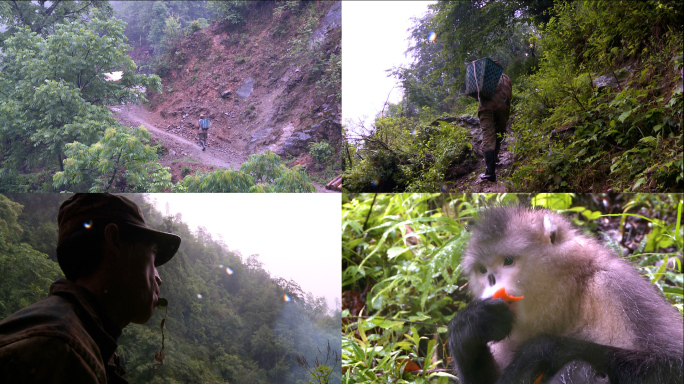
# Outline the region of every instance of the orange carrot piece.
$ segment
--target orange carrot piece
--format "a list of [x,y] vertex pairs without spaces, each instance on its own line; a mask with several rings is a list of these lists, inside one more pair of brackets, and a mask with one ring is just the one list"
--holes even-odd
[[518,301],[524,298],[524,296],[512,296],[508,295],[505,291],[505,287],[503,287],[496,291],[492,297],[494,299],[500,298],[507,302],[513,302]]
[[534,380],[533,384],[541,384],[543,376],[543,374],[541,374]]

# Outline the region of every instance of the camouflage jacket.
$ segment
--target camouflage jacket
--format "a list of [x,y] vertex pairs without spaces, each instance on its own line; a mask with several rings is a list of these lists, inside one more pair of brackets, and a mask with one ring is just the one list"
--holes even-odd
[[478,112],[488,110],[496,111],[503,110],[510,110],[510,105],[512,94],[512,87],[510,78],[506,75],[502,74],[497,85],[494,96],[490,99],[481,98],[478,110]]
[[48,298],[18,311],[0,322],[0,383],[128,383],[120,375],[125,373],[115,352],[117,345],[116,340],[122,332],[104,313],[104,309],[92,293],[70,281],[63,279],[52,284]]

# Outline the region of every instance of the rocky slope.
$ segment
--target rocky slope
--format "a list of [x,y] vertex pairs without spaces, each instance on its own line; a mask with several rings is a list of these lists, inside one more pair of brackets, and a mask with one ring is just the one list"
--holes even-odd
[[[325,141],[338,149],[341,141],[340,107],[341,93],[339,87],[341,47],[341,2],[310,2],[297,9],[286,9],[274,13],[275,4],[269,4],[256,8],[248,15],[246,23],[238,25],[217,22],[186,37],[169,51],[158,70],[163,86],[163,94],[148,93],[149,100],[147,121],[169,133],[196,142],[199,116],[211,119],[208,142],[208,148],[213,152],[229,154],[231,158],[244,161],[249,155],[269,150],[287,158],[298,159],[307,166],[307,143]],[[165,158],[176,169],[180,167],[178,161],[193,169],[202,168],[200,163],[189,161],[184,157],[168,158],[175,151],[169,151]]]

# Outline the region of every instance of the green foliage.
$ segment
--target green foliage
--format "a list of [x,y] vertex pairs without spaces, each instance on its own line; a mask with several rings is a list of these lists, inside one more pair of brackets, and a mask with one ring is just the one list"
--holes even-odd
[[106,128],[103,138],[89,146],[76,141],[66,145],[66,158],[64,162],[64,171],[57,172],[54,177],[54,185],[56,189],[64,185],[69,189],[80,191],[87,189],[90,193],[99,192],[115,192],[142,191],[159,192],[168,190],[171,186],[171,175],[168,167],[162,167],[159,163],[159,159],[155,148],[149,145],[150,135],[143,126],[137,128],[120,126]]
[[[3,154],[0,166],[0,178],[11,178],[17,173],[28,173],[36,168],[45,167],[54,172],[55,168],[62,170],[66,144],[76,141],[90,146],[100,139],[105,127],[115,124],[106,105],[128,102],[137,103],[144,101],[144,93],[140,88],[159,91],[161,85],[158,76],[148,76],[135,73],[136,65],[127,55],[129,46],[124,44],[123,23],[117,19],[101,20],[96,18],[85,24],[77,22],[57,25],[53,34],[43,38],[25,27],[5,41],[3,63],[4,67],[0,75],[0,150]],[[116,70],[123,71],[122,79],[117,82],[107,82],[103,74]]]
[[264,154],[250,155],[248,161],[242,164],[239,171],[232,170],[220,170],[207,173],[200,171],[193,175],[186,177],[173,187],[176,192],[210,192],[217,193],[238,192],[242,193],[253,192],[257,193],[272,192],[278,193],[287,192],[315,192],[315,188],[310,182],[309,176],[301,170],[300,165],[290,170],[282,164],[279,156],[267,150]]
[[[511,148],[523,161],[512,176],[515,190],[547,189],[554,190],[603,190],[610,186],[613,190],[630,191],[667,191],[679,189],[684,183],[681,148],[683,144],[681,127],[683,102],[681,87],[677,87],[679,63],[666,53],[681,52],[682,41],[681,26],[675,20],[674,14],[682,13],[682,6],[677,2],[650,2],[596,3],[559,3],[544,30],[544,37],[538,41],[543,53],[538,73],[521,80],[518,95],[513,96],[517,118],[513,128],[518,139]],[[593,80],[603,74],[616,82],[615,87],[597,87]]]
[[162,44],[161,52],[165,52],[172,46],[176,43],[183,37],[181,24],[179,21],[179,17],[175,17],[175,19],[172,15],[167,18],[165,22],[164,33]]
[[181,176],[185,177],[185,176],[189,175],[192,171],[192,169],[188,166],[183,166],[183,168],[181,170]]
[[408,116],[414,117],[424,106],[440,112],[446,112],[451,110],[451,106],[456,98],[456,94],[450,86],[455,80],[450,72],[445,71],[446,60],[439,55],[444,48],[444,44],[441,37],[432,42],[428,40],[428,34],[435,29],[434,13],[430,12],[421,18],[413,20],[414,24],[410,30],[409,45],[406,53],[415,56],[415,61],[408,67],[396,67],[392,69],[391,75],[399,80],[404,91],[404,98],[401,103],[404,111]]
[[164,29],[166,26],[166,21],[169,15],[168,7],[161,1],[155,1],[152,7],[150,17],[150,26],[149,33],[146,40],[157,49],[160,48],[164,37]]
[[[413,383],[448,383],[453,369],[447,365],[447,324],[467,300],[464,289],[466,281],[461,275],[460,263],[468,238],[466,225],[482,207],[516,205],[525,202],[563,212],[583,228],[603,234],[616,228],[622,233],[619,238],[641,239],[639,248],[632,250],[606,235],[604,241],[620,255],[628,258],[662,290],[671,303],[679,307],[684,299],[681,266],[671,262],[682,252],[684,232],[680,222],[683,203],[680,195],[635,194],[631,195],[581,195],[550,193],[531,196],[516,194],[359,194],[343,195],[342,216],[342,281],[343,297],[356,297],[349,302],[360,304],[351,310],[360,312],[343,311],[342,362],[345,383],[380,382]],[[409,359],[423,368],[422,373],[410,373],[403,371]],[[606,210],[621,206],[622,214],[607,214]],[[635,228],[640,228],[645,234],[630,233]]]
[[244,23],[246,14],[250,8],[256,7],[256,2],[241,0],[220,1],[209,1],[207,5],[207,9],[214,13],[216,19],[225,21],[231,24],[237,24]]
[[[513,56],[524,61],[533,58],[533,50],[530,50],[524,37],[519,33],[520,29],[530,29],[536,16],[544,12],[551,2],[539,2],[534,0],[510,2],[469,0],[456,2],[443,0],[431,7],[436,10],[435,19],[435,31],[445,48],[440,52],[440,64],[444,68],[439,72],[450,74],[444,78],[450,82],[454,90],[459,89],[465,79],[464,63],[483,57],[491,57],[498,60],[506,67]],[[531,52],[532,56],[524,55]]]
[[334,151],[333,147],[329,143],[325,141],[319,142],[310,142],[308,146],[309,154],[318,162],[323,164],[331,160],[331,157]]
[[208,27],[209,24],[205,18],[200,18],[192,21],[189,25],[186,30],[186,34],[191,34],[200,30],[204,28]]
[[0,7],[0,23],[6,27],[4,32],[0,33],[0,44],[9,37],[27,26],[32,31],[45,37],[55,32],[59,25],[74,22],[84,23],[93,18],[109,19],[112,15],[112,7],[109,2],[101,1],[76,1],[36,2],[22,1],[18,2],[1,2]]
[[[125,21],[127,25],[125,33],[132,45],[141,47],[145,46],[150,42],[155,43],[159,42],[160,32],[165,28],[165,21],[169,15],[175,16],[177,20],[186,31],[190,31],[190,25],[197,21],[200,29],[207,26],[207,18],[211,16],[206,7],[206,1],[165,1],[161,4],[166,7],[166,12],[160,12],[164,9],[158,4],[156,10],[158,14],[154,12],[155,2],[149,1],[138,1],[134,2],[118,2],[113,4],[114,9],[117,17]],[[152,30],[154,26],[154,33]]]
[[315,188],[310,182],[310,178],[305,172],[301,170],[301,166],[296,166],[291,169],[286,168],[282,163],[279,156],[272,152],[267,151],[262,154],[254,155],[250,155],[247,162],[243,163],[239,170],[251,176],[256,184],[250,190],[254,192],[315,192]]
[[231,170],[219,170],[211,172],[205,172],[200,170],[193,175],[186,176],[178,183],[174,187],[174,192],[185,192],[194,193],[199,192],[222,193],[228,193],[232,192],[241,193],[246,193],[254,185],[254,181],[250,176],[239,171]]
[[22,210],[23,206],[12,201],[3,195],[0,195],[0,319],[4,318],[16,311],[45,297],[52,281],[62,276],[59,267],[44,254],[37,251],[27,244],[17,241],[23,231],[17,220]]
[[440,121],[439,126],[433,126],[428,123],[437,117],[430,108],[424,107],[417,118],[395,117],[378,118],[375,122],[375,131],[368,136],[362,138],[363,146],[355,151],[361,159],[352,165],[351,169],[345,173],[344,189],[351,192],[366,191],[438,191],[445,187],[445,182],[461,163],[468,161],[472,154],[468,128]]

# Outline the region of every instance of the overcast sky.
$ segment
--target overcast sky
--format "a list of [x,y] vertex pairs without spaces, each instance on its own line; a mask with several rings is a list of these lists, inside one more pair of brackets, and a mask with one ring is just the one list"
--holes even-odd
[[405,57],[404,53],[408,48],[408,30],[412,25],[410,18],[423,16],[428,10],[428,5],[437,1],[342,1],[342,108],[343,122],[347,125],[350,119],[354,122],[367,115],[366,128],[374,119],[376,114],[381,111],[389,95],[389,101],[395,103],[401,100],[402,91],[394,77],[387,77],[387,70],[411,62],[410,58]]
[[206,227],[214,239],[218,239],[220,235],[230,250],[240,251],[244,259],[253,254],[257,254],[264,267],[272,277],[280,277],[297,282],[305,292],[311,293],[316,297],[325,297],[330,309],[335,308],[335,298],[340,302],[341,290],[341,194],[150,194],[151,199],[156,202],[157,209],[165,214],[167,202],[171,214],[181,213],[183,220],[193,232],[200,226]]

